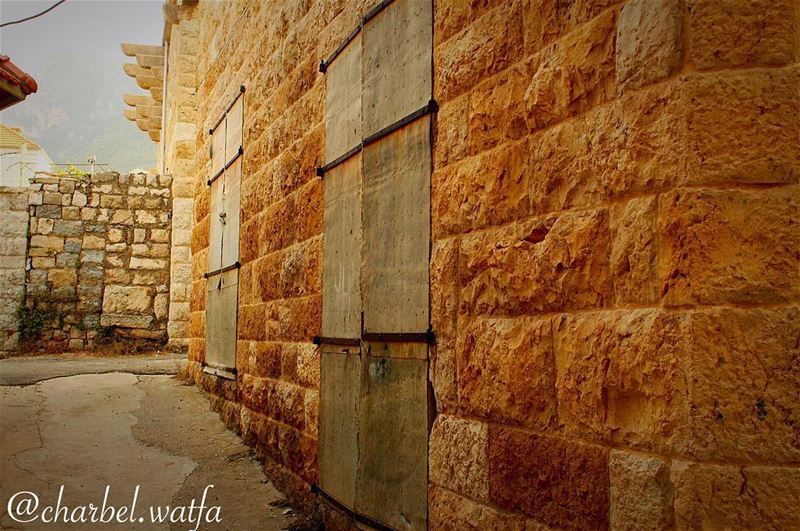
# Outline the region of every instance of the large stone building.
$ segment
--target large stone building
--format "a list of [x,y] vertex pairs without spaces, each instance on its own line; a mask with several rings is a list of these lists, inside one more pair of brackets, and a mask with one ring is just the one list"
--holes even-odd
[[168,1],[162,48],[125,46],[138,64],[127,68],[147,91],[128,114],[159,143],[161,171],[173,181],[170,337],[188,341],[191,374],[232,429],[257,449],[275,483],[296,500],[325,507],[328,522],[421,529],[625,529],[800,528],[800,149],[800,9],[796,0],[466,0]]

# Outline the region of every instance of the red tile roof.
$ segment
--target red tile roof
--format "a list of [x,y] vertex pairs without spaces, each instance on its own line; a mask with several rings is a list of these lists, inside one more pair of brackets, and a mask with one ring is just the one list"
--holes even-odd
[[34,93],[38,91],[38,86],[36,82],[31,76],[20,69],[12,62],[8,56],[0,54],[0,78],[4,79],[13,85],[18,87],[26,94]]

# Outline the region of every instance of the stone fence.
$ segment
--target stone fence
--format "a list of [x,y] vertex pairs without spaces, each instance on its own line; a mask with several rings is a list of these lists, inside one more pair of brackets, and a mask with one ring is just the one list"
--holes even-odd
[[6,187],[0,187],[0,355],[17,349],[19,336],[17,315],[24,293],[28,219],[28,195],[25,189]]
[[21,347],[29,351],[60,351],[93,348],[100,338],[111,336],[143,340],[164,341],[166,337],[169,302],[171,219],[171,195],[169,178],[142,174],[120,174],[111,172],[81,177],[37,177],[28,189],[28,235],[24,303],[18,313]]

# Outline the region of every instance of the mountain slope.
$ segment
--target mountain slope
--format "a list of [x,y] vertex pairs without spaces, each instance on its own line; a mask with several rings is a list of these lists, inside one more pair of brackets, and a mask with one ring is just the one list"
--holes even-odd
[[95,155],[98,163],[108,163],[116,170],[125,172],[138,168],[149,169],[155,165],[156,144],[123,116],[124,104],[122,94],[142,91],[131,87],[131,82],[122,71],[123,55],[116,60],[105,57],[56,53],[49,56],[42,73],[37,78],[39,92],[31,95],[23,102],[3,112],[0,121],[11,126],[22,127],[25,134],[40,144],[55,163],[85,163],[90,155]]

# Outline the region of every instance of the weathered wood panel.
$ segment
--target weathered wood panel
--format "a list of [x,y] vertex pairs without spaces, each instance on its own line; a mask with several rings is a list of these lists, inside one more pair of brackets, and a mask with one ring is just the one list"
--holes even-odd
[[364,136],[368,136],[421,108],[430,100],[432,92],[432,2],[416,0],[398,0],[366,24],[364,31],[364,86],[363,90]]
[[236,101],[233,106],[228,112],[226,118],[226,135],[225,158],[226,162],[232,159],[242,145],[243,108],[244,102],[244,96],[242,95]]
[[322,336],[355,338],[360,337],[361,302],[360,279],[361,232],[361,156],[357,155],[326,174],[325,179],[323,285]]
[[362,271],[364,331],[381,333],[424,332],[429,326],[430,169],[430,118],[426,116],[364,149],[363,202],[363,227],[364,237]]
[[211,183],[210,192],[211,196],[210,215],[209,249],[208,260],[208,271],[213,271],[218,270],[221,266],[221,262],[223,226],[222,219],[219,215],[224,212],[223,199],[223,183],[224,179],[222,176]]
[[322,347],[321,362],[319,436],[319,479],[321,487],[329,494],[348,507],[354,507],[356,496],[355,488],[358,450],[358,414],[361,374],[361,360],[358,347],[331,347]]
[[326,74],[327,86],[326,131],[325,162],[330,162],[361,143],[362,131],[361,102],[362,40],[360,33],[343,51],[330,66]]
[[[362,359],[365,366],[361,374],[361,392],[359,424],[357,495],[355,510],[397,529],[426,529],[427,513],[427,448],[429,417],[427,394],[427,361],[416,359],[402,359],[367,356]],[[415,348],[427,351],[427,344],[415,344]]]
[[223,206],[224,217],[222,224],[222,246],[221,267],[225,267],[233,264],[239,260],[240,201],[241,179],[242,159],[240,158],[225,171],[224,181]]
[[237,319],[238,299],[238,269],[210,276],[208,280],[208,297],[206,337],[207,342],[206,363],[215,367],[228,368],[235,368],[236,364]]
[[213,132],[211,140],[212,146],[211,172],[210,176],[214,176],[223,168],[226,161],[226,154],[225,150],[226,138],[226,124],[224,119]]

